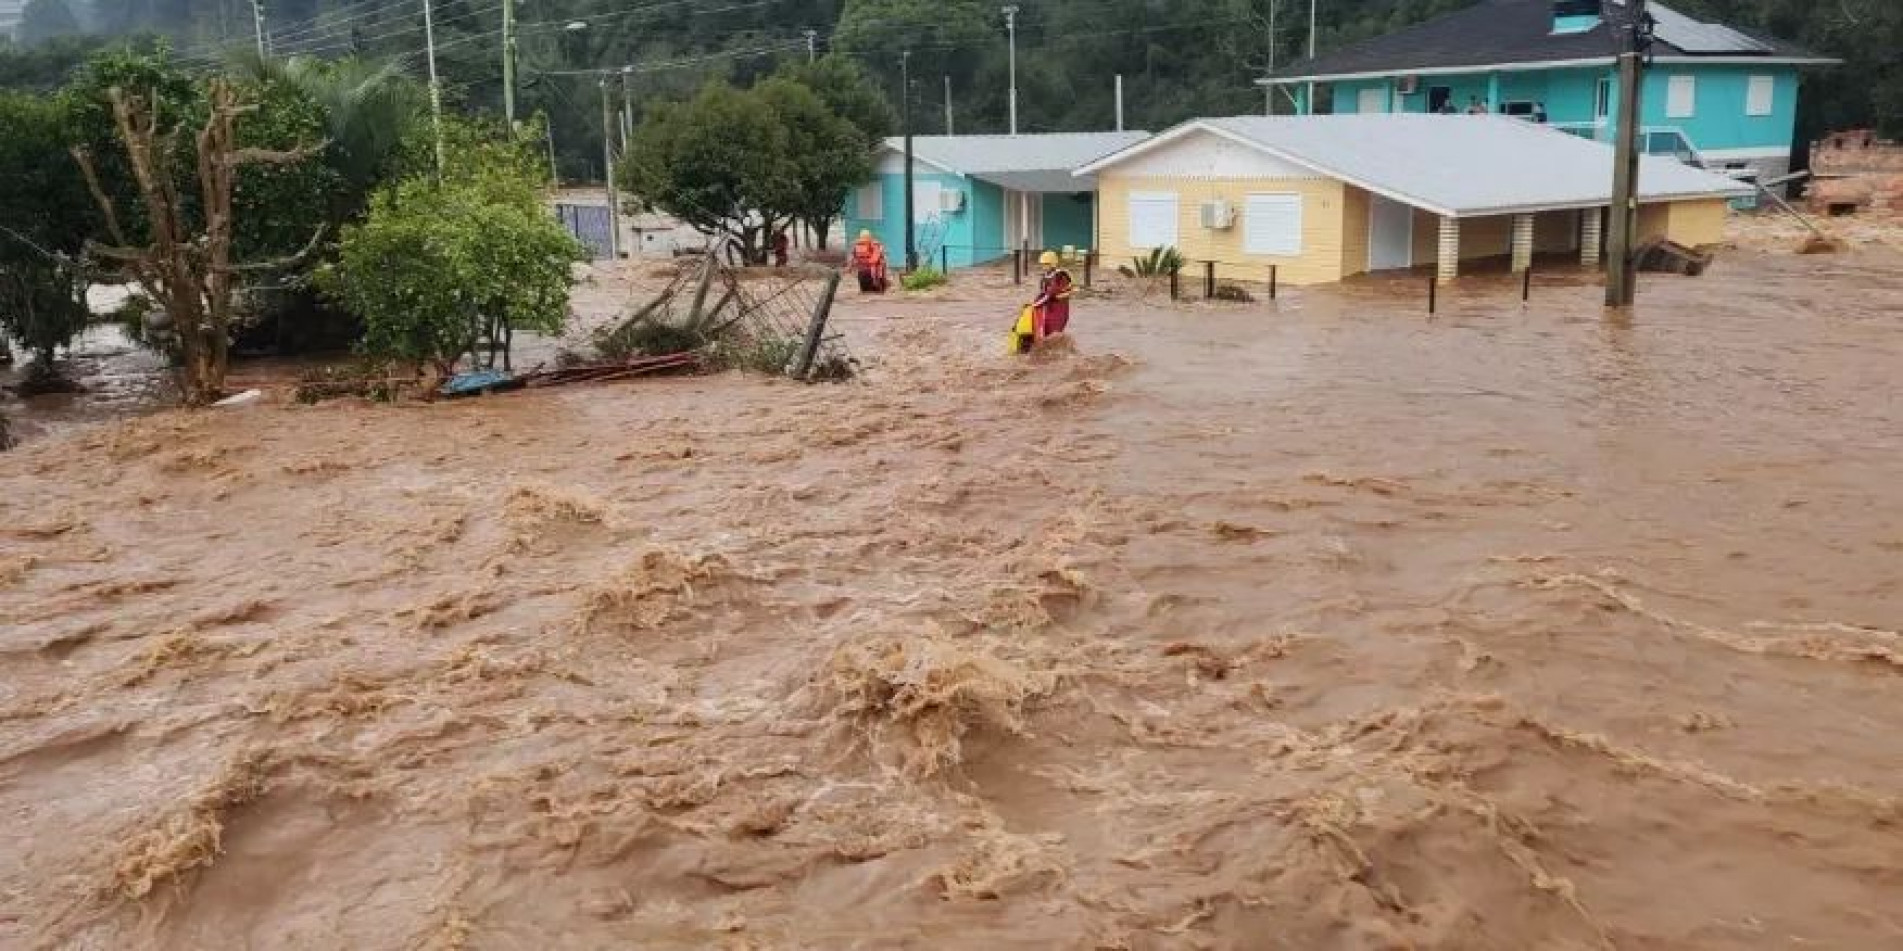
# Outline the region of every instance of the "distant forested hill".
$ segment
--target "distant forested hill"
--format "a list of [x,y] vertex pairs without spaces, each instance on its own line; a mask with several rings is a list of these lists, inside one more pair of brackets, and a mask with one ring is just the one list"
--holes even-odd
[[[943,131],[948,79],[957,131],[1001,131],[1006,123],[1008,65],[1002,0],[519,0],[522,108],[550,112],[567,174],[581,175],[599,167],[602,83],[596,68],[634,66],[633,72],[609,77],[605,90],[618,108],[626,91],[638,120],[644,100],[683,93],[715,76],[745,82],[787,56],[806,56],[807,29],[819,49],[846,52],[869,66],[897,101],[901,55],[909,48],[916,126],[922,133]],[[1112,124],[1114,76],[1125,76],[1128,125],[1157,130],[1191,115],[1259,111],[1264,97],[1250,82],[1270,65],[1298,59],[1308,46],[1308,0],[1017,0],[1021,128],[1028,131],[1104,128]],[[1804,97],[1803,132],[1870,124],[1903,136],[1903,0],[1675,0],[1676,8],[1790,38],[1847,60],[1846,67],[1811,74]],[[422,0],[261,0],[275,52],[396,57],[422,75]],[[109,34],[164,33],[185,56],[215,57],[221,47],[255,43],[249,0],[30,0],[30,7],[59,4],[84,31]],[[434,0],[439,63],[452,105],[487,111],[500,110],[501,0]],[[1460,8],[1473,0],[1318,0],[1318,45],[1324,50]],[[71,57],[41,55],[42,66],[23,66],[0,53],[0,82],[19,82],[20,72],[55,68]],[[41,11],[36,22],[65,23],[70,18]]]

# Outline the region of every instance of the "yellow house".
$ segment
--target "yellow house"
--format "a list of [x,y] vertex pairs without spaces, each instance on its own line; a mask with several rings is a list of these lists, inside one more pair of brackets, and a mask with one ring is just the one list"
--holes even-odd
[[[1217,260],[1225,273],[1277,270],[1283,283],[1322,283],[1366,272],[1434,265],[1442,281],[1455,278],[1461,262],[1502,256],[1523,271],[1536,253],[1577,253],[1584,264],[1596,264],[1602,251],[1604,210],[1610,202],[1613,158],[1611,147],[1519,119],[1492,115],[1360,114],[1276,117],[1250,116],[1193,120],[1088,164],[1075,173],[1097,178],[1096,248],[1109,260],[1121,260],[1169,245],[1191,261]],[[1734,180],[1663,158],[1641,159],[1639,239],[1663,236],[1691,247],[1719,243],[1729,199],[1750,190]]]

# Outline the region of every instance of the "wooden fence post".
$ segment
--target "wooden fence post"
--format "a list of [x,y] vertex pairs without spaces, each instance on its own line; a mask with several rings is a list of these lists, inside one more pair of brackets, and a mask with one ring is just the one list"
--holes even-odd
[[807,329],[807,333],[793,374],[794,378],[804,381],[808,379],[824,338],[824,332],[842,275],[841,271],[833,268],[819,298]]

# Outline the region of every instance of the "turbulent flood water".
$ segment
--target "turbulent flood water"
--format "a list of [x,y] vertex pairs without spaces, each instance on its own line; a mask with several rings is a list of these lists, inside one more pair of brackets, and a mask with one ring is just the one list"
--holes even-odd
[[639,382],[426,406],[268,406],[78,427],[0,457],[0,903],[0,944],[11,947],[1699,949],[1903,947],[1903,808],[1896,725],[1903,721],[1903,406],[1903,255],[1881,250],[1823,259],[1733,252],[1702,279],[1649,278],[1629,320],[1602,319],[1595,289],[1555,273],[1524,308],[1507,282],[1466,281],[1429,321],[1412,281],[1290,292],[1278,303],[1172,306],[1130,285],[1079,302],[1074,343],[1017,363],[1000,355],[1015,292],[969,280],[930,300],[848,301],[841,321],[870,369],[853,385],[805,387],[735,376]]

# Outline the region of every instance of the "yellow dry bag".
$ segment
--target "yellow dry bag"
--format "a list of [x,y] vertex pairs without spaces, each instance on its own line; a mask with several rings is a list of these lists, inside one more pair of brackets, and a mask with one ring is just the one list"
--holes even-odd
[[1014,355],[1028,353],[1035,342],[1035,308],[1027,305],[1020,312],[1008,340],[1008,348],[1007,352]]

